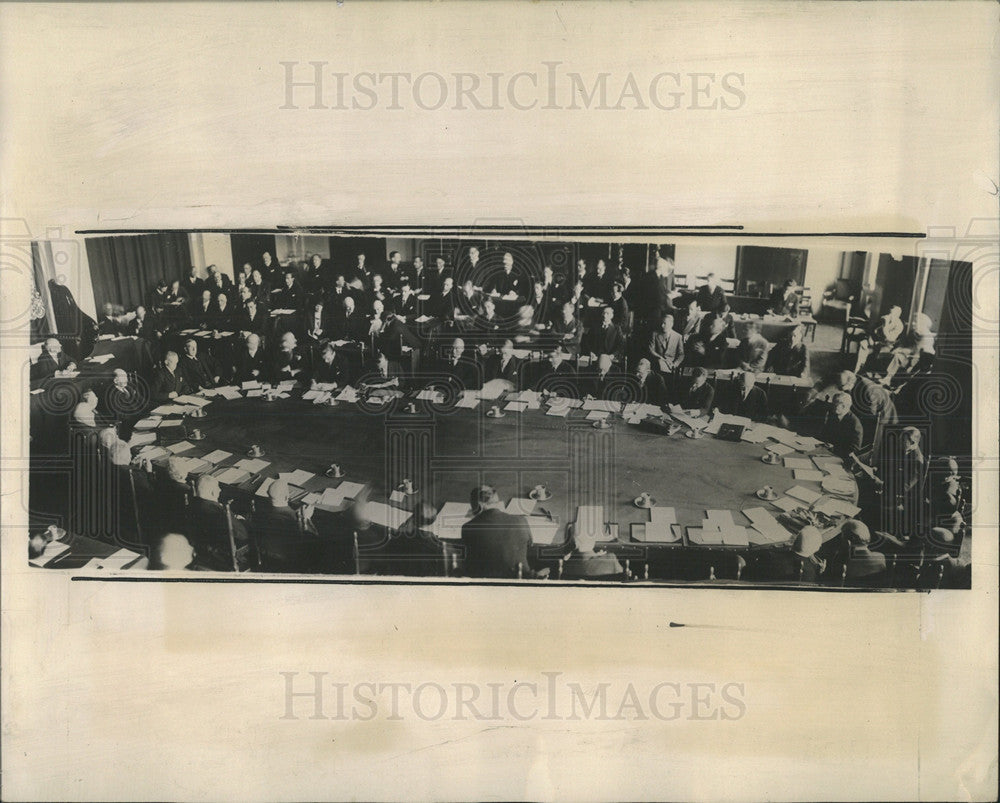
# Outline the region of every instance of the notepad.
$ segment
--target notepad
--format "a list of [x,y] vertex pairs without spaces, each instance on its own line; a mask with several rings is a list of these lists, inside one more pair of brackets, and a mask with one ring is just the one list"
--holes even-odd
[[474,391],[463,391],[462,396],[455,406],[458,408],[471,409],[475,408],[480,404],[480,400],[476,395]]
[[535,500],[528,498],[512,498],[508,503],[505,509],[505,512],[512,515],[517,515],[530,516],[534,511],[536,504]]
[[173,454],[179,454],[187,451],[193,448],[194,444],[186,441],[183,441],[167,446],[166,449]]
[[785,492],[789,496],[801,500],[807,504],[811,504],[821,498],[821,494],[815,491],[810,490],[800,486],[795,486]]
[[217,464],[232,456],[232,453],[222,450],[214,450],[202,458],[211,464]]
[[610,414],[610,412],[602,410],[591,410],[586,417],[589,420],[603,420],[607,418]]
[[772,504],[787,513],[794,509],[803,507],[803,503],[799,500],[786,496],[773,501]]
[[155,433],[149,432],[145,433],[139,432],[133,433],[133,434],[128,442],[128,446],[131,447],[141,446],[147,444],[154,443],[157,437]]
[[555,542],[559,525],[546,517],[540,516],[528,516],[526,519],[529,527],[532,543],[539,544],[550,545]]
[[513,401],[507,403],[504,408],[504,409],[508,411],[519,412],[523,412],[528,408],[528,404],[525,402]]
[[814,468],[812,461],[808,458],[790,457],[784,457],[784,468],[809,470]]
[[213,474],[220,484],[237,485],[241,484],[250,478],[250,473],[235,466],[232,466],[221,471],[220,473]]
[[188,405],[192,405],[200,408],[201,407],[211,403],[210,400],[196,396],[188,395],[182,395],[184,396],[179,396],[174,400],[178,403]]
[[234,465],[238,468],[253,474],[254,473],[260,473],[270,465],[270,462],[260,459],[245,458],[239,461]]
[[824,472],[813,469],[795,469],[793,472],[793,479],[800,481],[812,481],[821,482],[824,476]]
[[378,502],[369,502],[365,507],[365,515],[372,523],[386,527],[391,530],[397,530],[408,521],[411,516],[410,512]]
[[778,455],[784,455],[789,453],[795,451],[794,447],[783,443],[775,443],[766,445],[766,449]]
[[299,468],[291,472],[278,473],[278,477],[293,485],[302,486],[316,475],[312,473]]

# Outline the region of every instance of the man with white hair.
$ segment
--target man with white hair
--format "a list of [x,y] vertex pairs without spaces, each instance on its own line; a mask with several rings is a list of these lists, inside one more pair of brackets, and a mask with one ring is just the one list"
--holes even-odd
[[705,284],[698,289],[696,298],[699,308],[705,313],[721,313],[726,305],[726,300],[724,291],[718,283],[718,279],[716,274],[713,272],[707,275]]
[[39,380],[61,375],[65,371],[75,371],[77,367],[75,362],[62,352],[62,346],[57,338],[47,338],[39,358],[31,368],[31,381]]
[[88,389],[83,394],[80,402],[76,405],[72,414],[73,422],[78,425],[86,427],[96,428],[98,424],[96,417],[98,401],[96,393],[92,390]]
[[863,522],[853,519],[849,519],[842,523],[839,533],[825,544],[821,552],[831,556],[827,561],[826,574],[830,581],[835,583],[839,582],[846,567],[846,580],[849,585],[851,581],[869,581],[883,574],[886,569],[886,561],[884,553],[870,551],[871,536],[869,528]]
[[302,508],[301,517],[289,506],[290,487],[284,479],[276,478],[269,484],[267,492],[268,503],[256,505],[251,525],[255,534],[262,568],[267,571],[282,572],[311,573],[323,572],[327,568],[329,546],[317,536],[316,529],[311,520],[313,509],[309,504]]
[[614,322],[614,311],[612,307],[607,306],[602,309],[602,320],[600,325],[594,328],[590,334],[589,350],[592,356],[601,355],[611,355],[617,358],[621,357],[625,348],[625,338],[621,330]]
[[266,368],[264,351],[261,345],[261,339],[259,335],[251,332],[246,339],[244,348],[241,349],[236,358],[234,382],[241,383],[251,381],[263,381]]
[[[187,510],[187,530],[194,542],[196,549],[208,559],[214,568],[230,572],[233,568],[233,556],[228,541],[228,526],[226,508],[219,502],[221,490],[218,480],[209,474],[203,474],[198,477],[194,497],[190,500]],[[242,518],[234,515],[230,518],[232,522],[234,546],[238,549],[248,543],[248,536],[245,524]]]
[[842,391],[834,397],[832,410],[820,432],[819,436],[821,440],[830,445],[831,451],[837,456],[845,459],[860,449],[863,441],[863,430],[860,420],[851,412],[852,400],[850,394]]
[[594,399],[606,399],[612,386],[619,377],[613,369],[613,361],[611,355],[604,353],[598,358],[597,369],[590,377],[582,382],[582,390],[587,398]]
[[344,296],[342,303],[342,311],[332,324],[330,336],[334,339],[352,341],[362,341],[366,339],[369,326],[363,315],[357,312],[355,299],[351,296]]
[[103,391],[103,411],[117,420],[126,420],[141,413],[146,401],[143,394],[134,382],[130,381],[129,376],[122,368],[116,368],[113,372],[112,384]]
[[154,376],[152,397],[154,402],[163,403],[178,396],[189,392],[189,387],[183,375],[178,369],[179,359],[177,353],[169,350],[164,357],[162,367],[158,368]]
[[505,339],[501,345],[498,353],[492,356],[487,363],[486,372],[487,381],[499,379],[509,382],[517,391],[520,378],[520,362],[514,355],[514,343],[509,339]]
[[297,346],[297,341],[293,332],[285,332],[281,337],[280,345],[276,352],[272,362],[271,377],[273,381],[278,382],[290,379],[299,379],[304,372],[306,367],[305,357]]
[[187,538],[179,533],[167,533],[162,538],[156,548],[152,559],[149,564],[149,568],[153,570],[180,571],[191,568],[195,557],[195,552]]
[[578,579],[601,580],[621,579],[623,568],[615,556],[602,550],[596,551],[597,534],[576,527],[573,534],[573,550],[564,560],[562,571],[562,579]]
[[666,390],[663,380],[658,374],[653,372],[650,360],[642,357],[637,364],[633,382],[633,387],[635,391],[635,402],[659,406],[666,403]]
[[466,352],[465,342],[460,338],[455,338],[450,346],[443,350],[442,358],[436,367],[436,372],[443,375],[448,383],[458,390],[471,390],[481,388],[483,379],[481,365],[474,355]]

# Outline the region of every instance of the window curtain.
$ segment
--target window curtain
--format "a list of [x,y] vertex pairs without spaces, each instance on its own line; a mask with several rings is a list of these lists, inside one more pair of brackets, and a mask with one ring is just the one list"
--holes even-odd
[[98,310],[103,303],[110,302],[131,309],[140,304],[159,279],[170,281],[183,278],[192,263],[187,233],[164,232],[152,234],[89,238],[86,242],[87,253]]

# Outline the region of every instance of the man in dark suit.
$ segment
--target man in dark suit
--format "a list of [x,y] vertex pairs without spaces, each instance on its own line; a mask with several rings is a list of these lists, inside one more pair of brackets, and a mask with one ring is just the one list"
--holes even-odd
[[620,378],[613,370],[611,354],[601,354],[598,360],[597,370],[587,378],[581,378],[581,392],[587,397],[598,399],[605,399],[609,398],[610,391]]
[[476,514],[470,521],[463,525],[461,540],[466,551],[465,568],[469,576],[492,578],[543,578],[548,576],[548,568],[536,573],[530,566],[528,560],[528,548],[531,543],[531,532],[524,517],[508,514],[501,509],[502,503],[495,489],[487,484],[475,489],[471,495],[471,505]]
[[235,319],[235,312],[233,307],[230,303],[229,295],[225,293],[219,293],[216,297],[216,309],[215,313],[210,320],[211,328],[216,331],[231,331],[233,327]]
[[154,375],[152,397],[155,403],[164,403],[180,395],[188,394],[190,388],[185,378],[178,368],[179,358],[175,351],[169,351],[164,355],[163,366],[158,369]]
[[138,337],[151,342],[155,342],[159,338],[159,333],[152,315],[148,314],[145,306],[139,304],[136,308],[134,317],[126,324],[124,332],[125,334]]
[[456,302],[456,295],[453,286],[453,280],[451,276],[446,276],[441,282],[440,290],[432,295],[427,302],[427,314],[441,321],[447,321],[453,318]]
[[679,402],[682,409],[687,410],[697,410],[703,415],[708,415],[712,408],[715,394],[713,386],[708,383],[708,371],[703,368],[694,368],[692,378],[692,383],[683,395]]
[[299,380],[303,379],[307,368],[307,362],[303,353],[299,350],[295,336],[292,332],[285,332],[271,362],[270,378],[274,383],[291,379]]
[[[456,338],[446,350],[442,358],[434,367],[435,373],[441,375],[443,381],[451,385],[455,391],[479,389],[483,382],[483,373],[481,364],[472,353],[467,353],[464,341],[460,338]],[[440,384],[436,379],[433,384]]]
[[310,305],[308,310],[303,317],[303,329],[308,340],[315,342],[329,338],[334,329],[332,319],[327,307],[322,301],[317,301]]
[[233,381],[240,384],[249,381],[260,381],[265,379],[266,367],[264,350],[261,346],[260,336],[255,333],[250,333],[247,337],[245,347],[240,350],[236,358]]
[[620,359],[625,347],[625,339],[620,328],[614,324],[614,310],[610,307],[604,307],[601,325],[593,330],[590,334],[590,341],[589,350],[592,355],[610,355]]
[[643,357],[638,362],[632,384],[635,391],[634,401],[659,406],[666,402],[666,393],[663,380],[657,373],[653,372],[650,361]]
[[861,448],[863,437],[862,425],[859,420],[851,411],[852,401],[850,394],[843,392],[836,395],[833,401],[833,409],[819,435],[820,440],[830,444],[831,451],[839,457],[846,458]]
[[726,305],[725,293],[719,284],[715,273],[709,273],[707,277],[707,283],[698,289],[696,299],[701,310],[706,313],[721,313]]
[[319,573],[327,570],[328,546],[318,535],[310,519],[311,507],[307,505],[300,520],[296,512],[289,505],[289,487],[287,482],[279,478],[270,483],[267,492],[269,504],[257,504],[251,524],[262,569],[266,571],[304,573]]
[[108,420],[125,421],[131,421],[136,419],[140,416],[147,401],[144,395],[134,381],[130,382],[127,372],[120,368],[114,369],[112,383],[105,389],[101,399],[101,412],[105,414]]
[[391,306],[393,311],[398,318],[405,322],[410,321],[418,316],[418,301],[416,293],[414,292],[408,277],[404,276],[400,284],[400,294],[392,301]]
[[49,338],[45,342],[42,352],[35,364],[31,366],[31,381],[45,379],[55,376],[57,372],[76,370],[76,363],[69,358],[62,350],[60,342],[55,338]]
[[237,329],[244,334],[251,333],[260,336],[265,335],[268,322],[268,315],[267,310],[260,305],[255,299],[251,297],[246,302],[244,310],[242,310],[235,322]]
[[98,333],[101,335],[111,335],[116,336],[122,333],[122,325],[121,316],[116,314],[114,304],[107,302],[103,304],[101,313],[98,316]]
[[191,266],[186,277],[183,279],[181,284],[187,294],[188,298],[200,298],[206,282],[198,276],[198,270],[195,266]]
[[485,289],[488,294],[497,296],[502,300],[512,301],[525,298],[527,293],[519,273],[514,270],[514,263],[512,253],[506,252],[503,256],[503,272],[492,278]]
[[605,260],[599,258],[596,268],[596,273],[589,275],[589,287],[585,281],[585,292],[591,298],[599,300],[606,304],[610,304],[613,293],[613,277],[608,273]]
[[561,346],[556,346],[549,355],[547,364],[543,363],[542,374],[534,386],[538,392],[547,391],[551,394],[569,398],[578,398],[580,393],[578,385],[576,372],[566,353]]
[[517,391],[520,378],[520,361],[513,355],[514,347],[512,340],[506,339],[502,343],[498,353],[492,356],[487,365],[486,377],[488,381],[500,379],[511,383]]
[[756,375],[749,372],[743,372],[739,376],[727,397],[720,406],[723,413],[750,418],[753,421],[762,421],[766,419],[768,412],[767,397],[763,390],[756,387]]
[[354,297],[348,296],[343,299],[342,312],[334,320],[331,330],[331,336],[335,339],[340,340],[364,342],[368,338],[369,324],[365,317],[356,311]]
[[187,382],[188,386],[196,391],[203,389],[216,387],[220,380],[220,373],[213,360],[205,355],[199,355],[197,341],[190,338],[184,342],[184,356],[181,360],[181,370]]
[[[196,494],[190,499],[186,512],[187,527],[186,532],[200,559],[216,571],[234,571],[234,561],[241,567],[245,567],[248,536],[246,525],[242,518],[235,516],[230,517],[223,505],[219,503],[220,489],[218,480],[209,474],[201,474],[196,483]],[[232,524],[232,541],[230,541],[230,520]]]
[[291,310],[296,313],[300,313],[304,306],[305,296],[296,280],[294,272],[287,270],[284,274],[283,284],[272,291],[270,304],[272,309],[278,309]]
[[202,291],[200,298],[193,302],[193,306],[190,307],[190,315],[192,323],[203,328],[211,328],[211,323],[217,311],[217,307],[213,300],[213,295],[211,290],[207,288]]
[[827,562],[826,574],[830,581],[836,583],[840,581],[846,566],[846,583],[870,584],[882,576],[886,569],[886,561],[884,553],[870,551],[870,531],[864,523],[850,518],[842,524],[840,533],[824,545],[822,552],[833,555]]

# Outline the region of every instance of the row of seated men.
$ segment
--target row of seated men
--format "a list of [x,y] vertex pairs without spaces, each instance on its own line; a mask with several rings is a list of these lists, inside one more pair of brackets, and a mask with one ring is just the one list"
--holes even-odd
[[[821,583],[831,585],[969,587],[969,560],[957,557],[959,542],[949,528],[932,528],[908,546],[887,533],[876,533],[875,544],[865,523],[848,519],[825,545],[815,527],[804,527],[788,548],[740,552],[693,549],[650,552],[626,570],[623,558],[596,548],[596,535],[573,531],[562,554],[546,558],[532,552],[530,532],[523,517],[506,513],[496,488],[486,485],[473,489],[470,502],[477,515],[463,526],[460,545],[446,545],[419,530],[433,520],[435,510],[419,504],[408,526],[394,535],[366,520],[363,500],[337,513],[304,506],[294,507],[287,482],[275,479],[268,488],[266,500],[253,499],[237,513],[224,497],[217,479],[204,474],[191,483],[175,457],[155,472],[148,464],[114,485],[108,508],[120,511],[119,527],[127,520],[130,508],[125,498],[134,486],[146,541],[154,547],[153,568],[197,568],[221,571],[254,570],[295,573],[449,575],[506,579],[556,577],[560,579],[617,580],[633,578],[687,580],[734,579],[761,582]],[[98,436],[99,449],[114,471],[130,471],[130,449],[107,428]],[[183,564],[167,566],[162,559],[163,537],[175,547],[182,536],[193,552]]]

